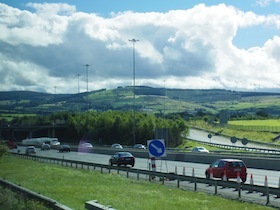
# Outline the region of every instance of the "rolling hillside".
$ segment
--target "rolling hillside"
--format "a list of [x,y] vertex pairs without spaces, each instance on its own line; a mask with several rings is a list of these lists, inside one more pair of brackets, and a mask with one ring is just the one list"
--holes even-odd
[[[231,110],[232,112],[253,113],[260,110],[264,111],[271,115],[280,115],[280,93],[254,92],[246,92],[232,91],[220,89],[200,90],[186,89],[174,89],[154,88],[142,86],[135,87],[135,106],[137,111],[144,111],[150,113],[170,113],[181,112],[194,113],[200,110],[209,112],[216,113],[223,109]],[[0,112],[3,114],[46,114],[58,111],[63,111],[82,112],[90,109],[98,111],[115,110],[133,110],[133,91],[132,87],[121,87],[111,90],[103,89],[89,92],[87,97],[87,93],[73,94],[53,94],[25,91],[20,91],[0,92]]]

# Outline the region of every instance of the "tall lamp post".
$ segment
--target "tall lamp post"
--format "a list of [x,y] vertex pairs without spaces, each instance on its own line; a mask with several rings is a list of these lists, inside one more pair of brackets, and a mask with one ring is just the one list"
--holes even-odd
[[76,76],[78,77],[78,93],[80,93],[80,89],[79,80],[80,75],[79,72]]
[[132,42],[133,46],[133,146],[136,142],[136,137],[135,133],[136,129],[135,108],[135,43],[139,41],[139,40],[133,38],[128,41]]
[[89,104],[88,91],[88,67],[91,65],[88,64],[83,65],[86,67],[86,75],[87,89],[87,109],[89,109]]

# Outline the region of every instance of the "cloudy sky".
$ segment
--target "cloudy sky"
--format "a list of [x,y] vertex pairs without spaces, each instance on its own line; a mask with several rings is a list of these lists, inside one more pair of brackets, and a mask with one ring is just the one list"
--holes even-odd
[[[156,87],[191,89],[204,89],[217,88],[233,90],[255,90],[280,89],[280,0],[206,0],[202,1],[194,0],[154,0],[150,1],[130,0],[92,0],[30,1],[0,0],[0,91],[25,90],[53,93],[74,93],[87,91],[87,83],[89,91],[105,88],[112,89],[122,86],[133,85],[133,43],[128,40],[135,39],[140,40],[135,43],[135,84]],[[85,64],[89,64],[88,71],[88,84],[87,77]]]

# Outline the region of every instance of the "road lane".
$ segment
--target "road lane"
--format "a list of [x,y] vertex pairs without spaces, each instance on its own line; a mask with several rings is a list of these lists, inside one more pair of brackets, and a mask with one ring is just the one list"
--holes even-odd
[[[212,135],[212,139],[211,137],[209,140],[208,135],[210,133],[202,130],[194,129],[190,129],[189,133],[187,137],[188,138],[194,140],[212,143],[219,144],[229,145],[232,146],[233,144],[230,139],[230,138],[219,135]],[[264,145],[259,144],[250,142],[247,143],[246,147],[257,148],[267,149],[271,149],[278,150],[274,147],[271,147]],[[244,147],[244,146],[240,140],[239,140],[233,145],[235,146]],[[280,152],[280,149],[279,150]]]

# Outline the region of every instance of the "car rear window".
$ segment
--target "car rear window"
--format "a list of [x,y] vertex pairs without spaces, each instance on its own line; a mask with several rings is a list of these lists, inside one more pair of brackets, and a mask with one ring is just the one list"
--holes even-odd
[[240,168],[244,167],[244,163],[242,162],[230,162],[229,165],[229,167]]
[[119,153],[121,157],[129,157],[133,155],[127,152],[123,153]]

